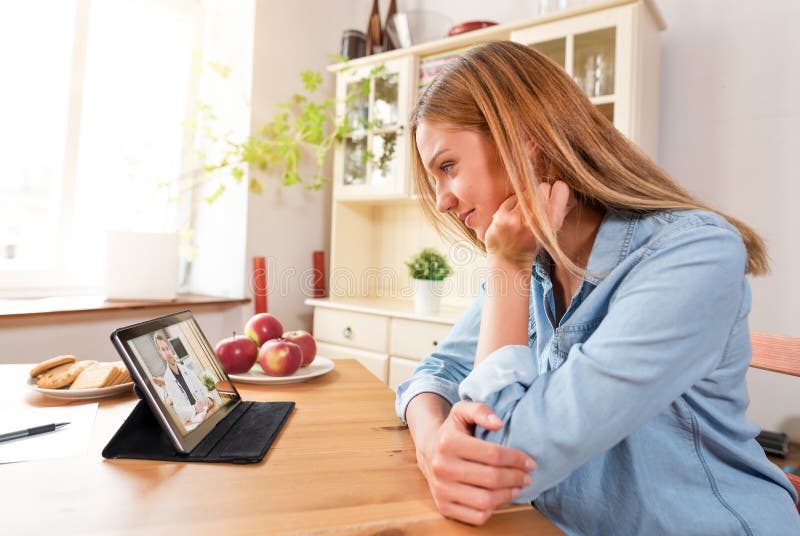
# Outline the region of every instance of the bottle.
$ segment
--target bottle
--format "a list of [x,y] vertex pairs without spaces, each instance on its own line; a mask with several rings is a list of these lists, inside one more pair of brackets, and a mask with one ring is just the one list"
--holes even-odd
[[393,17],[397,12],[396,0],[391,0],[387,15],[383,29],[383,37],[382,44],[383,52],[400,48],[395,39],[396,32],[389,31],[394,27]]
[[368,21],[367,32],[367,38],[366,55],[376,54],[382,51],[382,33],[381,26],[378,3],[378,0],[373,0],[373,7]]

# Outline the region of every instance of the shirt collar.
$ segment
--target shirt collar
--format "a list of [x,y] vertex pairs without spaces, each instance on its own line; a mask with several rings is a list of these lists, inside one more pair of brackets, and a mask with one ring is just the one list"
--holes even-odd
[[640,216],[635,211],[607,209],[595,239],[586,269],[584,280],[597,285],[630,254],[630,249],[636,226]]
[[[628,256],[636,225],[639,219],[639,213],[627,210],[607,209],[595,239],[587,266],[584,280],[596,286],[600,284],[607,275]],[[549,280],[553,261],[550,255],[543,249],[536,258],[533,269],[533,277],[541,283]]]

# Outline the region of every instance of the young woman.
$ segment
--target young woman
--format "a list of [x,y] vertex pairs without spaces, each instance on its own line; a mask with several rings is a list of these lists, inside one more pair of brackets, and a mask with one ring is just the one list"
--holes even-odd
[[745,378],[751,355],[747,320],[751,297],[745,273],[762,274],[768,269],[763,241],[747,226],[696,201],[613,127],[560,67],[532,49],[510,42],[496,42],[473,48],[454,61],[421,96],[411,116],[410,131],[415,147],[415,178],[424,208],[439,228],[468,238],[485,252],[491,273],[480,295],[443,342],[398,390],[397,412],[408,424],[416,445],[418,462],[442,514],[473,524],[484,523],[496,507],[509,501],[531,503],[569,534],[800,534],[795,492],[781,471],[768,461],[754,438],[759,429],[744,418],[748,400]]

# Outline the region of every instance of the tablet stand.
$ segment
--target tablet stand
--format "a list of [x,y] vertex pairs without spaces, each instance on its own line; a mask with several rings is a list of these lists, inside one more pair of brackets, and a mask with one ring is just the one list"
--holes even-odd
[[142,397],[140,392],[136,389],[140,399],[137,405],[103,450],[102,455],[106,458],[125,458],[170,461],[200,462],[255,463],[261,461],[295,406],[295,402],[242,402],[215,426],[211,432],[188,454],[178,452]]

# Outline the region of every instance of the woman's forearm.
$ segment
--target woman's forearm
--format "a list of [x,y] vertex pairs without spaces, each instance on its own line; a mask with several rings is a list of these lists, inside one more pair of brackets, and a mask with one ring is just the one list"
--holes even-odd
[[450,412],[451,405],[447,400],[440,396],[433,393],[423,393],[414,397],[409,403],[406,409],[406,420],[411,434],[417,447],[426,444],[435,434]]
[[489,276],[487,280],[475,360],[476,367],[490,354],[505,345],[527,345],[531,271],[530,266],[523,268],[499,258],[489,256]]

